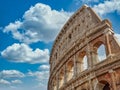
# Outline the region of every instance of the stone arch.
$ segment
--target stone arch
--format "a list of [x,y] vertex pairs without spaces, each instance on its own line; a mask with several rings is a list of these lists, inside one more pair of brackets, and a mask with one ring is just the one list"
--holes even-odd
[[78,68],[77,66],[78,73],[79,72],[86,70],[88,67],[87,56],[85,51],[83,51],[79,53],[78,56],[77,64]]
[[98,47],[99,49],[100,45],[104,44],[105,45],[103,41],[97,41],[93,46],[93,47],[96,52]]
[[111,86],[109,82],[105,80],[102,80],[98,82],[94,89],[95,90],[111,90],[111,87],[109,86]]
[[70,60],[67,64],[67,80],[68,82],[71,78],[72,80],[72,78],[74,74],[74,64],[73,60]]
[[94,54],[93,55],[93,60],[94,58],[93,64],[95,64],[105,59],[106,59],[107,55],[106,57],[107,50],[106,52],[106,45],[103,43],[105,42],[100,41],[96,42],[93,46],[93,50]]

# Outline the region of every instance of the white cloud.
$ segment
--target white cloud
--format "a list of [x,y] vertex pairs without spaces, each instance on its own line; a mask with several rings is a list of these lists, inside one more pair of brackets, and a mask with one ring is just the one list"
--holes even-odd
[[77,0],[80,1],[83,3],[88,3],[95,2],[99,2],[101,0]]
[[14,38],[22,42],[30,44],[28,43],[31,43],[41,41],[45,42],[49,42],[54,40],[59,31],[66,21],[71,15],[73,13],[66,12],[62,10],[61,11],[53,10],[52,10],[50,6],[40,3],[38,3],[34,6],[32,6],[28,11],[27,10],[23,16],[23,21],[15,21],[14,23],[10,23],[9,25],[4,28],[4,32],[11,32],[13,36],[13,38]]
[[0,88],[5,88],[6,86],[10,88],[14,88],[16,87],[12,85],[20,84],[23,82],[20,80],[14,80],[10,81],[2,79],[0,79]]
[[27,45],[25,44],[15,44],[17,43],[13,44],[12,46],[8,46],[6,49],[1,52],[1,54],[2,56],[10,61],[15,62],[19,62],[24,63],[24,62],[33,64],[38,63],[44,63],[48,62],[49,58],[49,50],[48,49],[42,50],[41,50],[38,48],[34,50]]
[[77,6],[79,6],[83,4],[90,4],[92,1],[92,3],[95,2],[99,2],[99,0],[74,0],[74,1]]
[[[2,78],[0,79],[0,90],[8,90],[8,87],[11,90],[12,89],[12,90],[16,90],[15,86],[16,87],[17,84],[19,86],[19,84],[22,84],[22,81],[21,80],[18,80],[18,78],[22,78],[26,76],[21,72],[16,70],[4,70],[0,72],[0,78]],[[17,79],[16,78],[17,78]],[[16,79],[16,80],[15,80]]]
[[116,32],[115,36],[120,43],[120,34],[117,34]]
[[42,90],[47,90],[47,83],[46,85],[41,83],[38,83],[34,88],[39,90],[39,88],[42,88]]
[[13,36],[15,39],[19,39],[21,41],[22,40],[24,36],[19,32],[17,30],[20,26],[21,28],[22,22],[18,21],[14,22],[16,23],[11,23],[7,26],[5,27],[4,32],[9,33],[7,32],[12,32]]
[[0,79],[0,86],[3,85],[10,85],[11,83],[9,81],[2,79]]
[[38,81],[40,81],[47,80],[49,76],[49,71],[38,71],[34,72],[30,71],[28,72],[28,76],[36,77]]
[[21,84],[23,82],[20,80],[12,80],[11,82],[14,84]]
[[49,70],[50,66],[49,68],[49,65],[41,65],[39,68],[39,70]]
[[22,78],[26,76],[21,72],[16,70],[15,70],[4,70],[0,72],[0,77],[3,78]]
[[37,88],[42,88],[43,89],[44,87],[44,90],[47,90],[47,86],[49,74],[49,71],[38,71],[34,72],[30,71],[28,72],[28,76],[33,77],[35,77],[38,82],[38,84],[34,87]]
[[101,15],[109,13],[116,11],[119,13],[120,13],[120,0],[112,0],[108,1],[104,1],[104,3],[99,3],[98,5],[94,5],[93,9],[99,14]]

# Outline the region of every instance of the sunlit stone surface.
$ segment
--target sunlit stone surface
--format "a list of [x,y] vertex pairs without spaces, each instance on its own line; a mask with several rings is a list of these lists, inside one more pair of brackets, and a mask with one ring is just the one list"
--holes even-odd
[[79,9],[68,21],[64,26],[61,31],[57,37],[55,41],[52,49],[49,64],[50,62],[50,75],[48,85],[48,90],[119,90],[120,88],[120,43],[118,43],[114,35],[114,33],[112,29],[112,26],[109,20],[101,20],[90,7],[89,7],[85,5]]

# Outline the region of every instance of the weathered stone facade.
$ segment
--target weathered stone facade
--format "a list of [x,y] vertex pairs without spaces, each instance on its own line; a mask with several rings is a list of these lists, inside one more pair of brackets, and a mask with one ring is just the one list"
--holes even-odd
[[[115,37],[113,32],[111,23],[107,20],[101,20],[90,7],[89,7],[85,5],[75,13],[68,21],[64,26],[59,34],[56,39],[53,46],[50,58],[50,76],[48,84],[48,90],[120,90],[120,44]],[[100,61],[98,57],[98,52],[97,54],[98,48],[102,45],[104,45],[106,53],[106,57],[104,60]],[[87,60],[87,67],[84,66],[84,60]],[[84,59],[85,55],[87,59]]]

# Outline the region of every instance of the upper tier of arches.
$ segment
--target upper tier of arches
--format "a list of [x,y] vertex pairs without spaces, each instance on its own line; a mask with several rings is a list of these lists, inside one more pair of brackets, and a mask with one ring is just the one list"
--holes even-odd
[[[49,62],[52,67],[51,68],[51,69],[55,67],[53,66],[56,66],[57,63],[60,62],[60,61],[64,55],[65,56],[70,50],[72,46],[73,47],[80,39],[82,43],[83,42],[85,42],[81,40],[85,40],[85,39],[89,33],[93,32],[92,29],[93,29],[97,26],[102,23],[102,21],[96,13],[95,15],[95,12],[89,7],[85,5],[80,9],[76,12],[76,13],[71,16],[71,17],[66,23],[63,27],[59,34],[58,35],[53,45],[53,46],[50,56],[50,60]],[[111,26],[110,22],[108,21],[107,21],[109,24]]]
[[[63,27],[60,32],[56,38],[54,43],[53,46],[50,57],[50,63],[53,63],[51,62],[58,59],[59,57],[59,60],[61,56],[59,55],[62,53],[63,53],[67,52],[65,50],[68,48],[65,48],[70,46],[67,46],[73,43],[75,38],[72,37],[76,37],[77,40],[78,38],[83,36],[86,32],[86,30],[91,28],[95,26],[96,24],[101,22],[101,20],[94,12],[91,8],[86,5],[84,5],[84,6],[73,14]],[[76,36],[76,33],[78,33],[80,34]],[[82,29],[84,28],[85,30]],[[59,53],[60,51],[61,53]]]

